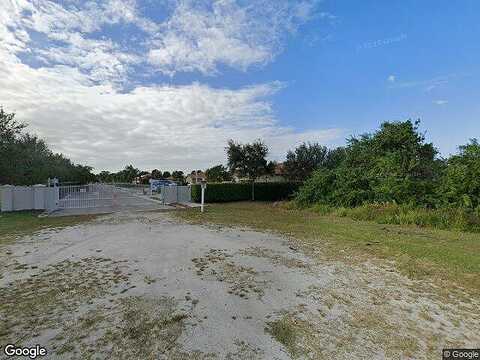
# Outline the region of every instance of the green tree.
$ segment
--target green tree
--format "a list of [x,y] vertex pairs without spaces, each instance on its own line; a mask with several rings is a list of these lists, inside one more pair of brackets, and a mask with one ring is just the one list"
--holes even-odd
[[287,154],[285,164],[285,169],[289,179],[297,181],[303,181],[309,177],[313,171],[321,167],[325,164],[329,152],[327,148],[316,143],[303,143],[297,147],[294,151],[290,150]]
[[185,177],[183,171],[175,170],[177,171],[173,171],[171,176],[173,177],[174,181],[182,185],[185,183]]
[[227,168],[222,165],[217,165],[206,170],[205,173],[208,181],[211,182],[218,182],[229,181],[231,180],[231,176]]
[[156,179],[157,180],[162,178],[162,172],[160,170],[156,169],[154,169],[153,171],[152,169],[151,176],[152,174],[152,179]]
[[140,170],[136,168],[132,165],[127,165],[124,169],[120,171],[115,175],[116,181],[120,182],[124,182],[131,183],[140,174]]
[[346,149],[343,147],[338,147],[333,149],[329,149],[327,156],[322,166],[328,169],[334,169],[338,167],[344,160],[346,156]]
[[477,139],[471,139],[469,143],[459,147],[459,153],[450,157],[447,162],[447,165],[439,189],[439,195],[443,205],[453,205],[471,208],[476,208],[480,206],[480,145]]
[[53,153],[44,141],[35,136],[23,131],[26,125],[20,123],[15,120],[15,114],[11,113],[6,113],[0,106],[0,184],[31,185],[37,183],[45,183],[48,177],[57,177],[63,182],[69,182],[84,183],[95,180],[91,167],[79,165],[73,163],[62,155]]
[[15,113],[6,113],[2,107],[0,107],[0,146],[3,146],[9,144],[19,136],[21,135],[22,131],[26,126],[25,124],[17,122],[15,119]]
[[239,176],[248,178],[252,184],[252,200],[254,200],[254,184],[256,179],[263,174],[268,173],[269,169],[266,157],[268,153],[268,148],[260,139],[250,144],[241,144],[237,143],[232,140],[229,140],[226,149],[229,169],[232,174],[237,173]]
[[112,180],[112,174],[108,171],[101,171],[97,176],[98,181],[105,183],[113,181]]
[[168,171],[164,171],[166,172],[163,172],[162,178],[166,179],[171,177],[172,176],[170,172]]

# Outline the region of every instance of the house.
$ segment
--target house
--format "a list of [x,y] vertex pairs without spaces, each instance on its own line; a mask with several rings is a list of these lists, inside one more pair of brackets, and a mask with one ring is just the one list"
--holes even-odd
[[148,184],[150,179],[151,179],[151,174],[147,173],[148,174],[145,174],[135,177],[133,181],[131,182],[134,184]]
[[[282,163],[275,163],[275,165],[274,170],[272,174],[267,174],[259,176],[255,181],[256,182],[285,182],[287,181],[285,165]],[[235,172],[233,176],[233,181],[236,182],[249,182],[249,178],[244,178],[239,176],[238,172]]]
[[286,182],[287,180],[286,175],[286,171],[284,163],[276,163],[272,174],[268,174],[264,175],[261,176],[256,179],[256,182]]
[[198,184],[202,182],[200,181],[206,181],[206,176],[204,172],[200,170],[195,170],[197,171],[192,171],[188,176],[187,174],[186,180],[187,184],[191,185],[192,184]]

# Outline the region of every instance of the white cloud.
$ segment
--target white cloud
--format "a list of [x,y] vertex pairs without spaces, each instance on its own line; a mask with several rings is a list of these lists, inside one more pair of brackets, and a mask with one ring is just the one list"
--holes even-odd
[[30,124],[30,129],[46,139],[55,151],[62,152],[77,162],[89,164],[98,169],[118,169],[129,163],[142,168],[184,169],[201,168],[225,161],[224,147],[229,137],[241,141],[249,141],[259,138],[265,140],[271,147],[273,159],[283,159],[287,150],[301,141],[319,141],[327,144],[341,136],[341,130],[315,130],[298,133],[293,128],[278,126],[269,98],[283,87],[280,83],[263,84],[234,90],[217,89],[195,83],[188,86],[166,86],[138,87],[130,93],[119,93],[109,85],[92,85],[87,77],[74,68],[66,66],[57,66],[53,68],[33,69],[24,64],[0,61],[0,97],[7,111],[16,111],[19,119]]
[[387,79],[388,82],[393,83],[396,81],[396,77],[393,75],[389,75]]
[[[316,13],[318,0],[295,1],[291,0],[252,0],[246,3],[237,0],[171,1],[172,7],[165,6],[168,16],[162,21],[154,21],[142,14],[136,0],[95,0],[89,1],[71,0],[60,3],[47,0],[5,0],[0,5],[0,33],[5,40],[2,46],[18,53],[26,51],[42,61],[44,66],[65,65],[75,65],[88,74],[93,73],[93,79],[119,83],[126,80],[129,66],[141,62],[164,74],[172,76],[179,72],[198,72],[209,75],[218,74],[219,65],[226,65],[235,69],[244,70],[253,65],[263,65],[271,61],[282,49],[285,37],[296,32],[299,26],[316,16],[327,19],[325,13]],[[113,39],[100,39],[93,34],[102,30],[105,25],[118,25],[133,24],[142,34],[136,42],[128,38],[127,45],[113,42]],[[42,33],[45,38],[29,37],[30,32]],[[84,56],[94,48],[95,55]]]
[[396,81],[390,84],[390,88],[419,88],[426,92],[431,92],[436,89],[447,85],[454,80],[462,76],[466,76],[466,74],[461,75],[452,73],[454,74],[450,74],[429,79],[425,80],[401,81]]
[[[0,54],[6,57],[27,54],[44,66],[68,65],[76,67],[89,76],[92,81],[119,83],[125,80],[131,65],[138,64],[142,59],[134,52],[123,50],[119,44],[110,39],[102,39],[89,37],[90,33],[101,30],[105,24],[111,24],[136,22],[143,24],[137,13],[135,0],[127,0],[91,1],[87,2],[74,0],[66,2],[64,6],[47,0],[38,0],[34,2],[23,0],[7,0],[0,4],[0,35],[7,40],[0,43]],[[35,41],[29,33],[35,35]]]
[[445,105],[449,102],[446,100],[434,100],[433,103],[437,105]]
[[206,4],[196,1],[183,1],[176,8],[171,17],[163,26],[162,30],[153,38],[148,60],[160,71],[171,76],[178,72],[187,72],[198,71],[204,74],[215,74],[218,64],[225,64],[238,69],[245,70],[250,66],[256,64],[264,64],[270,62],[281,49],[283,38],[290,33],[294,33],[301,24],[309,20],[314,16],[316,1],[297,1],[279,0],[273,1],[253,0],[242,6],[233,0],[210,1]]
[[[313,17],[315,1],[256,0],[242,6],[231,0],[213,0],[209,6],[194,5],[189,1],[175,2],[174,10],[164,23],[156,23],[141,15],[134,0],[85,1],[81,0],[66,0],[60,3],[44,0],[5,0],[0,3],[0,104],[8,111],[17,111],[18,119],[30,124],[29,129],[47,140],[54,150],[63,153],[77,162],[92,165],[98,170],[107,169],[116,170],[130,163],[142,168],[182,169],[201,168],[225,161],[224,147],[229,137],[243,142],[261,138],[271,146],[271,159],[283,159],[288,149],[301,141],[317,141],[327,144],[341,136],[341,130],[314,130],[299,132],[293,128],[279,125],[272,107],[272,96],[283,88],[283,84],[275,82],[236,89],[216,88],[196,83],[184,86],[164,85],[139,85],[125,93],[119,84],[138,75],[131,68],[151,60],[161,72],[172,74],[182,71],[197,71],[210,74],[218,73],[218,65],[224,64],[241,69],[268,62],[281,50],[283,37],[295,31],[301,23]],[[113,38],[98,36],[105,24],[132,24],[140,28],[145,37],[126,46]],[[26,54],[37,62],[36,67],[23,59]],[[136,51],[144,44],[147,51]]]
[[90,33],[100,29],[104,24],[133,23],[139,19],[135,0],[79,1],[76,0],[64,2],[64,6],[49,0],[38,0],[31,2],[20,0],[8,0],[19,5],[23,11],[31,12],[29,16],[24,16],[23,23],[28,27],[40,32],[50,35],[58,33],[74,31],[79,31],[83,33]]
[[62,37],[69,45],[64,47],[54,47],[47,49],[41,49],[37,50],[37,58],[47,64],[60,64],[73,66],[89,74],[89,78],[93,81],[105,82],[110,81],[114,83],[123,79],[127,76],[129,65],[141,63],[141,59],[138,55],[124,52],[118,49],[115,43],[109,40],[97,40],[85,39],[79,33],[74,33]]

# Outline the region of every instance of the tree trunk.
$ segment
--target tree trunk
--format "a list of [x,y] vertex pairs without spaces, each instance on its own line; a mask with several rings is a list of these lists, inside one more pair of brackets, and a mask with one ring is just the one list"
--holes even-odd
[[255,199],[254,192],[254,186],[255,180],[253,180],[252,183],[252,201],[256,200]]

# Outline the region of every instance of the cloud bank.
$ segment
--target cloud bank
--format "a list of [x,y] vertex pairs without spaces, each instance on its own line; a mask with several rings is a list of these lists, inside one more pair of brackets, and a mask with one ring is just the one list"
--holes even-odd
[[[46,139],[54,150],[63,153],[77,162],[94,166],[96,170],[116,170],[130,163],[141,168],[181,169],[186,170],[206,167],[225,161],[224,147],[229,137],[243,142],[261,138],[271,147],[271,159],[282,159],[289,148],[302,141],[310,140],[328,143],[342,135],[338,129],[298,131],[288,126],[280,126],[272,106],[273,96],[286,85],[278,82],[259,84],[233,89],[213,87],[193,81],[190,85],[174,86],[163,81],[140,83],[142,72],[158,72],[170,78],[182,72],[221,76],[220,65],[243,71],[254,65],[261,66],[273,60],[282,49],[284,38],[294,33],[301,24],[315,16],[316,1],[253,1],[247,3],[225,0],[207,2],[165,1],[164,19],[156,20],[145,15],[146,7],[132,0],[88,1],[66,0],[61,3],[43,0],[5,0],[0,5],[0,103],[8,111],[17,111],[19,119],[30,124],[30,129]],[[135,28],[120,35],[110,35],[109,28]],[[126,91],[125,84],[135,84]]]

